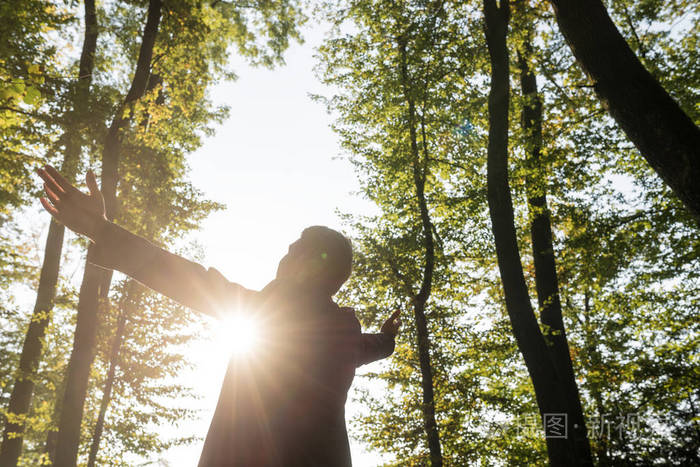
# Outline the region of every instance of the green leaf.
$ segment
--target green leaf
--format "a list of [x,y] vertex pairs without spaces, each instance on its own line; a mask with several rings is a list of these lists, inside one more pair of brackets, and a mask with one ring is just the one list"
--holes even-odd
[[39,90],[33,87],[28,87],[27,90],[23,100],[28,105],[35,105],[40,98],[41,94]]

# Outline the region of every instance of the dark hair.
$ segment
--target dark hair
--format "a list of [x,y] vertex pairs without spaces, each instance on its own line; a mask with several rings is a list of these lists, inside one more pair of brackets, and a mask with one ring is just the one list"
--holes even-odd
[[301,237],[302,240],[311,242],[309,244],[318,254],[322,261],[323,266],[322,271],[323,277],[321,282],[327,287],[327,291],[332,295],[335,294],[349,277],[352,269],[352,245],[349,239],[339,232],[324,226],[312,226],[303,230]]

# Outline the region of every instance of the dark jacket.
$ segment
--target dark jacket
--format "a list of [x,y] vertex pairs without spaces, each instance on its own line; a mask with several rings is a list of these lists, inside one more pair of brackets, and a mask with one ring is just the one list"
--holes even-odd
[[353,310],[338,307],[331,298],[297,285],[274,280],[258,293],[228,281],[215,268],[208,269],[164,250],[112,223],[105,223],[97,235],[88,259],[95,265],[121,271],[149,287],[197,311],[221,318],[231,313],[247,313],[255,319],[262,333],[253,353],[231,359],[199,462],[199,467],[240,466],[351,466],[351,461],[344,414],[344,404],[357,366],[389,356],[395,347],[393,337],[383,334],[363,334]]

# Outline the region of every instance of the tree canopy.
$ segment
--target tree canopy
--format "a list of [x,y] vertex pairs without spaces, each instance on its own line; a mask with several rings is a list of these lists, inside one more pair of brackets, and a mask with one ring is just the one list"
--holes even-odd
[[174,378],[191,364],[186,348],[199,337],[203,324],[191,311],[133,281],[85,262],[91,244],[82,238],[64,242],[64,227],[52,221],[45,238],[33,219],[39,190],[31,171],[49,162],[79,184],[90,167],[100,175],[110,220],[159,245],[197,259],[193,234],[226,200],[210,199],[190,180],[196,152],[237,107],[213,98],[214,87],[237,77],[230,60],[234,54],[253,66],[280,67],[292,42],[302,42],[302,26],[327,29],[313,71],[329,92],[311,96],[330,116],[344,160],[354,168],[362,196],[374,210],[339,212],[354,247],[353,275],[334,300],[355,308],[365,330],[377,327],[391,309],[404,309],[404,325],[391,360],[358,372],[356,398],[361,410],[350,419],[351,435],[386,465],[693,465],[700,462],[700,243],[697,200],[698,130],[700,6],[691,1],[627,0],[586,2],[574,0],[527,1],[349,0],[303,4],[295,0],[246,2],[30,0],[0,3],[0,350],[0,427],[4,433],[0,461],[4,465],[131,465],[153,459],[171,447],[194,442],[192,435],[165,436],[162,426],[180,426],[197,416],[191,408],[198,392]]

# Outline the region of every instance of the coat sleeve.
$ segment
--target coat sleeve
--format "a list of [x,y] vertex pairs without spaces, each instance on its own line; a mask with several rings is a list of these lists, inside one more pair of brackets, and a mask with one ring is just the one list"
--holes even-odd
[[347,314],[345,315],[351,323],[352,328],[359,334],[354,342],[356,346],[355,353],[355,366],[357,367],[388,357],[393,353],[395,346],[395,341],[394,337],[383,333],[376,334],[364,333],[361,332],[361,326],[353,308],[348,307],[344,307],[340,309]]
[[220,272],[213,268],[206,269],[202,266],[165,250],[134,234],[110,222],[105,222],[96,235],[88,252],[88,261],[98,266],[119,271],[135,279],[146,286],[194,310],[216,317],[222,317],[230,312],[245,307],[258,293],[226,280]]
[[357,366],[360,366],[366,364],[388,357],[393,353],[395,346],[395,341],[394,337],[384,333],[374,334],[363,333],[361,336],[361,346],[359,354],[359,360]]

